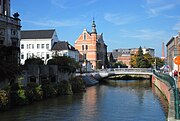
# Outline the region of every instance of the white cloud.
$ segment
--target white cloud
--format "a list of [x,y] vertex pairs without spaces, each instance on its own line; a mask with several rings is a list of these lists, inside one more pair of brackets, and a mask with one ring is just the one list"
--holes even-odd
[[167,5],[161,6],[153,8],[149,8],[148,11],[148,15],[149,13],[150,17],[154,17],[160,14],[160,13],[171,9],[174,8],[175,5],[173,4],[169,4]]
[[25,22],[40,26],[49,27],[63,27],[74,26],[80,24],[81,22],[77,20],[70,20],[72,21],[68,20],[63,21],[53,20],[42,20],[40,21],[36,20],[38,21],[32,20],[25,20],[22,22]]
[[173,30],[180,31],[180,22],[179,22],[174,25]]
[[136,18],[130,15],[123,15],[111,13],[107,13],[104,15],[104,19],[109,22],[117,25],[123,25],[134,21],[135,19]]
[[63,0],[51,0],[51,4],[52,4],[61,8],[66,8],[66,6],[64,4]]
[[128,38],[132,38],[133,40],[133,38],[137,40],[138,39],[142,41],[146,40],[147,41],[157,41],[161,40],[165,38],[165,35],[167,35],[165,31],[157,31],[146,29],[142,29],[138,30],[130,31],[125,30],[121,30],[121,37]]
[[59,7],[64,9],[69,8],[76,8],[82,6],[87,6],[95,3],[99,0],[90,0],[86,1],[82,0],[79,0],[75,2],[72,2],[72,0],[51,0],[51,4]]
[[149,16],[150,17],[156,17],[160,15],[167,15],[167,13],[165,12],[172,10],[177,7],[179,7],[180,3],[180,1],[178,0],[145,0],[145,3],[147,4],[142,5],[142,9],[143,7]]

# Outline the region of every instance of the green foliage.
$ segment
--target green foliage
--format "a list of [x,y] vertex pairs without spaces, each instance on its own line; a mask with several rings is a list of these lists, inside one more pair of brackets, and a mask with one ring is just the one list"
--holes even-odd
[[19,49],[18,47],[8,46],[10,47],[5,46],[1,46],[0,49],[0,73],[1,71],[0,75],[1,79],[0,77],[0,81],[4,81],[6,79],[10,79],[8,80],[15,79],[17,75],[19,75],[21,71],[19,67],[17,61],[18,63],[18,58],[13,54],[18,53]]
[[61,95],[69,95],[73,94],[72,89],[72,87],[69,81],[63,80],[65,81],[60,81],[58,84],[58,94]]
[[10,93],[11,97],[11,101],[12,105],[24,105],[28,103],[28,99],[26,98],[25,91],[22,87],[22,85],[18,83],[15,83],[11,85],[11,89]]
[[48,80],[43,80],[42,84],[41,88],[42,86],[43,96],[44,99],[55,96],[56,94],[57,96],[57,90],[55,85],[54,87],[54,84]]
[[38,101],[43,99],[43,92],[41,86],[42,85],[39,85],[33,82],[29,83],[28,82],[26,89],[26,96],[30,104],[31,103],[35,101]]
[[0,110],[7,110],[9,107],[9,99],[8,92],[4,90],[0,90]]
[[72,78],[70,81],[70,82],[72,86],[72,91],[73,93],[77,93],[81,92],[85,90],[85,84],[83,80],[82,81],[82,77],[74,77],[76,78]]
[[123,68],[127,68],[127,65],[125,64],[121,61],[114,63],[112,63],[112,67],[115,68],[119,68],[117,67]]
[[65,56],[54,56],[52,59],[48,60],[47,65],[58,65],[58,69],[62,71],[75,72],[76,68],[79,68],[79,64],[72,58]]
[[41,58],[37,57],[32,57],[25,60],[25,65],[43,65],[44,63],[44,62]]
[[165,62],[160,58],[159,57],[155,57],[154,59],[154,63],[156,60],[156,68],[161,68],[164,64]]
[[136,68],[148,68],[152,67],[153,59],[151,55],[149,54],[144,54],[143,56],[143,51],[141,47],[138,49],[138,54],[136,55],[132,55],[131,58],[130,63],[131,67]]

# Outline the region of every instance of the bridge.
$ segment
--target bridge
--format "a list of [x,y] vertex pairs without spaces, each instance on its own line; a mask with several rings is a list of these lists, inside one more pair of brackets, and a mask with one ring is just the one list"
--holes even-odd
[[91,74],[95,77],[99,76],[99,78],[103,78],[115,75],[152,75],[153,73],[152,74],[152,69],[150,68],[111,68],[107,69],[104,69],[98,70],[94,72],[89,73]]
[[150,68],[110,68],[108,69],[103,69],[88,73],[82,74],[83,75],[92,75],[97,79],[105,78],[110,76],[117,75],[152,75],[152,79],[151,80],[153,85],[155,85],[162,93],[166,98],[168,102],[169,107],[168,112],[167,120],[169,121],[173,121],[178,120],[180,119],[180,94],[179,89],[177,86],[176,81],[178,81],[169,75],[168,74],[164,74],[155,70],[153,70]]

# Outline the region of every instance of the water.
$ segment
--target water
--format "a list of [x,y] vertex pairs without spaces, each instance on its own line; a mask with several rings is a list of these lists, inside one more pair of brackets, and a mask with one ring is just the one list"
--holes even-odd
[[166,121],[166,114],[167,106],[166,102],[161,96],[157,96],[161,93],[157,93],[157,89],[150,87],[150,83],[147,79],[143,81],[111,81],[111,83],[104,85],[100,85],[89,87],[85,93],[81,94],[72,95],[66,96],[62,96],[44,101],[38,102],[31,105],[26,106],[17,108],[10,111],[4,112],[0,114],[0,121]]

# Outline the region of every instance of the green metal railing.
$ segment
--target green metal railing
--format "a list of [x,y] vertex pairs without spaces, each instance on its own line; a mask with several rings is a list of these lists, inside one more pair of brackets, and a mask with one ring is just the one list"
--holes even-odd
[[154,76],[155,75],[163,81],[169,83],[171,87],[170,89],[173,89],[174,99],[175,113],[175,117],[176,119],[180,119],[180,114],[179,99],[179,89],[177,87],[176,80],[174,80],[174,78],[167,74],[162,74],[164,73],[156,72],[154,69],[153,72]]

